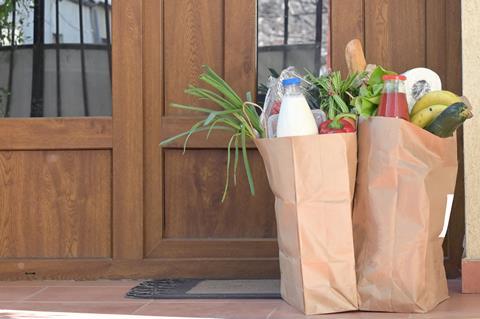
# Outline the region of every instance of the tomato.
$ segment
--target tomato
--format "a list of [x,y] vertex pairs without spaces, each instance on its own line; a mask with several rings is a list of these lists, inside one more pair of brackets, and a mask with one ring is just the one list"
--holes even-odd
[[275,101],[272,109],[271,114],[271,115],[278,114],[279,114],[281,106],[281,102],[280,101],[276,101],[276,103]]

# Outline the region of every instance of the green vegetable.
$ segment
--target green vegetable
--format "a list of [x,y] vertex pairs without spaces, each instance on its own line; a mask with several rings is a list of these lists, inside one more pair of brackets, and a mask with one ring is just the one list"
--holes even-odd
[[464,121],[472,117],[473,115],[466,105],[462,102],[458,102],[451,105],[447,108],[430,124],[424,129],[438,136],[443,138],[453,136],[453,134],[458,127],[462,125]]
[[394,72],[385,70],[382,66],[377,66],[371,74],[367,82],[362,85],[359,90],[359,94],[357,96],[353,96],[349,104],[354,107],[356,112],[361,116],[365,117],[374,116],[376,113],[378,106],[380,102],[384,83],[382,79],[384,75],[397,74]]
[[229,85],[208,66],[204,66],[204,72],[199,79],[209,85],[215,91],[190,85],[185,91],[188,94],[197,97],[202,100],[207,100],[221,107],[221,110],[217,110],[188,105],[172,104],[171,107],[199,112],[206,114],[205,118],[196,123],[187,131],[179,134],[161,142],[160,145],[164,146],[180,138],[185,138],[184,143],[184,152],[186,149],[189,137],[195,133],[207,131],[207,139],[213,130],[225,130],[233,133],[227,145],[228,152],[227,161],[227,176],[223,195],[222,202],[225,200],[229,185],[232,144],[234,143],[234,163],[233,167],[234,179],[234,184],[236,184],[236,176],[240,146],[251,194],[255,195],[254,183],[247,154],[246,140],[258,137],[263,138],[265,134],[258,115],[255,104],[251,102],[251,94],[247,94],[247,101],[243,101]]
[[314,85],[318,90],[317,98],[320,109],[324,111],[328,116],[331,121],[339,114],[352,112],[349,106],[351,96],[355,96],[358,95],[360,87],[367,74],[366,72],[349,74],[345,80],[341,80],[341,74],[337,71],[323,76],[317,77],[310,72],[309,71],[305,77],[306,80]]

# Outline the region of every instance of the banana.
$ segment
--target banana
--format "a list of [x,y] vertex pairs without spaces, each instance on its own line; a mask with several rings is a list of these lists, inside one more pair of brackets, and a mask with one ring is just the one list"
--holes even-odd
[[437,116],[445,110],[448,106],[446,105],[432,105],[418,112],[412,116],[411,121],[414,124],[422,128],[426,127],[427,126],[436,119]]
[[418,100],[413,107],[411,114],[412,117],[421,111],[432,105],[450,105],[457,102],[461,102],[461,98],[455,94],[451,92],[443,90],[444,91],[432,91],[428,93]]

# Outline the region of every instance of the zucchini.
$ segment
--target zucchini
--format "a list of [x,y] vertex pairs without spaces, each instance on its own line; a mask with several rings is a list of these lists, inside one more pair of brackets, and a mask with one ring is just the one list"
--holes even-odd
[[451,105],[442,112],[438,116],[434,121],[425,128],[428,131],[438,136],[443,138],[453,136],[453,134],[458,127],[462,125],[464,121],[472,117],[473,115],[466,105],[462,102],[458,102]]

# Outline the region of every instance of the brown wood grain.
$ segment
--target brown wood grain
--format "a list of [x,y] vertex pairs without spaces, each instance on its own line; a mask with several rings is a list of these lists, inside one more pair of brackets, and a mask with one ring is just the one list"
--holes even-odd
[[[113,120],[108,118],[54,119],[1,119],[0,124],[0,231],[0,279],[71,279],[177,277],[275,277],[279,275],[272,199],[260,159],[254,150],[250,151],[257,189],[257,198],[250,197],[241,162],[239,173],[240,184],[229,195],[225,204],[218,203],[224,186],[227,135],[215,134],[207,141],[203,136],[193,136],[186,155],[181,156],[181,141],[162,150],[158,146],[160,140],[190,127],[196,114],[171,110],[167,105],[172,102],[194,102],[182,93],[188,83],[196,83],[202,64],[209,64],[241,92],[255,89],[254,0],[142,0],[121,2],[113,11]],[[407,68],[425,65],[439,72],[447,89],[461,93],[460,0],[332,0],[331,49],[333,68],[345,71],[344,46],[351,38],[361,38],[367,53],[368,62],[382,64],[400,71]],[[459,147],[460,168],[453,211],[446,246],[446,266],[449,276],[457,275],[464,229],[462,151]]]
[[278,251],[277,238],[271,239],[224,239],[220,240],[204,239],[168,240],[164,240],[157,245],[151,252],[148,258],[233,258],[237,259],[242,258],[278,258]]
[[[460,14],[461,0],[427,0],[426,23],[427,45],[426,50],[427,66],[439,74],[442,80],[443,89],[449,90],[461,95],[461,18]],[[458,145],[458,156],[459,166],[453,206],[448,232],[444,242],[445,265],[446,273],[449,278],[456,278],[460,276],[461,272],[461,262],[463,251],[463,240],[465,231],[464,194],[463,146],[463,132],[460,128],[457,133]]]
[[188,150],[183,156],[181,150],[167,150],[165,154],[165,195],[164,230],[166,238],[252,238],[271,238],[275,236],[274,200],[268,185],[262,161],[257,151],[249,151],[249,158],[256,187],[256,194],[253,198],[249,192],[242,160],[240,158],[237,175],[238,186],[234,187],[232,173],[231,187],[225,202],[221,203],[226,175],[226,165],[227,155],[225,150]]
[[172,115],[188,114],[193,112],[170,107],[171,103],[202,105],[209,105],[205,103],[198,103],[197,99],[184,94],[184,89],[191,84],[200,85],[198,78],[202,70],[202,65],[208,65],[217,73],[222,76],[224,72],[224,22],[223,18],[224,6],[223,0],[164,0],[163,24],[165,37],[163,50],[164,54],[165,80],[165,114]]
[[165,130],[162,124],[162,111],[164,104],[163,35],[163,1],[155,0],[144,0],[144,30],[150,30],[144,33],[143,52],[144,56],[143,75],[145,80],[143,93],[144,97],[144,168],[144,244],[144,255],[148,257],[149,253],[163,237],[163,182],[162,178],[163,164],[163,158],[159,142],[173,135],[161,135]]
[[143,1],[122,1],[120,5],[114,6],[112,20],[112,62],[113,74],[112,78],[113,106],[113,245],[113,257],[121,259],[142,259],[143,253],[143,114],[142,31],[142,5]]
[[95,117],[91,118],[9,118],[0,120],[0,150],[25,150],[48,149],[105,149],[112,148],[112,119],[108,117]]
[[365,37],[366,57],[368,63],[379,64],[389,69],[392,69],[398,72],[403,72],[414,67],[424,66],[426,62],[426,42],[425,21],[426,17],[425,8],[425,0],[369,0],[365,2]]
[[0,151],[0,258],[54,258],[111,257],[111,151],[104,150],[78,151]]
[[[458,278],[461,274],[461,265],[463,254],[463,242],[465,231],[465,201],[464,178],[463,141],[463,130],[461,127],[457,132],[458,147],[457,152],[459,165],[451,218],[447,235],[448,246],[445,263],[446,270],[448,278]],[[461,0],[448,0],[446,3],[446,21],[445,25],[446,31],[446,75],[445,88],[458,94],[462,94],[462,70],[461,47]]]
[[445,88],[460,95],[462,94],[462,65],[461,22],[461,0],[446,0],[446,21],[445,25],[446,41],[443,49],[446,50],[446,73]]
[[[205,134],[195,134],[190,138],[186,155],[182,157],[183,140],[179,140],[162,149],[157,146],[160,141],[187,130],[200,119],[197,113],[172,110],[167,106],[172,102],[213,106],[185,96],[183,89],[190,84],[197,84],[202,64],[208,63],[234,87],[243,98],[246,91],[254,91],[256,86],[255,61],[256,57],[255,0],[237,1],[226,0],[202,1],[183,0],[179,1],[165,0],[160,3],[147,0],[144,4],[144,41],[144,79],[144,83],[145,121],[144,157],[145,161],[145,254],[146,260],[159,257],[172,259],[197,258],[230,258],[237,260],[249,257],[260,259],[266,257],[277,257],[278,251],[274,239],[264,239],[276,236],[273,212],[273,197],[267,184],[263,164],[256,151],[250,152],[259,194],[268,194],[266,198],[259,196],[252,203],[243,170],[239,169],[240,185],[230,191],[228,202],[221,204],[220,199],[223,192],[225,172],[226,150],[229,134],[215,131],[208,140]],[[181,232],[192,227],[197,220],[201,223],[191,232]],[[215,269],[216,274],[225,274],[225,269]],[[214,176],[205,181],[205,173]],[[175,218],[175,226],[171,227],[171,218]],[[200,234],[202,240],[195,239]],[[244,275],[252,271],[246,269]],[[205,185],[198,188],[200,182]],[[199,157],[198,152],[205,154]]]
[[364,16],[364,5],[365,0],[332,0],[331,3],[331,52],[331,61],[333,70],[340,70],[344,77],[348,74],[348,70],[345,58],[345,47],[348,42],[353,39],[359,39],[362,43],[365,51]]
[[279,278],[278,258],[215,259],[209,258],[197,259],[156,259],[134,260],[86,259],[77,260],[73,259],[48,259],[42,260],[28,259],[0,260],[0,280],[30,280],[53,279],[64,280],[68,279],[91,280],[100,278],[111,279],[117,279],[128,278],[133,279],[156,278],[262,278]]
[[446,43],[447,39],[446,20],[446,4],[449,0],[426,0],[426,33],[427,37],[426,46],[426,67],[427,67],[438,73],[442,81],[442,85],[446,87],[447,77],[447,52]]
[[257,50],[256,45],[256,0],[225,0],[225,25],[224,29],[225,37],[224,53],[225,59],[224,63],[225,79],[239,95],[241,98],[246,99],[246,93],[251,91],[252,97],[256,97],[256,54]]

